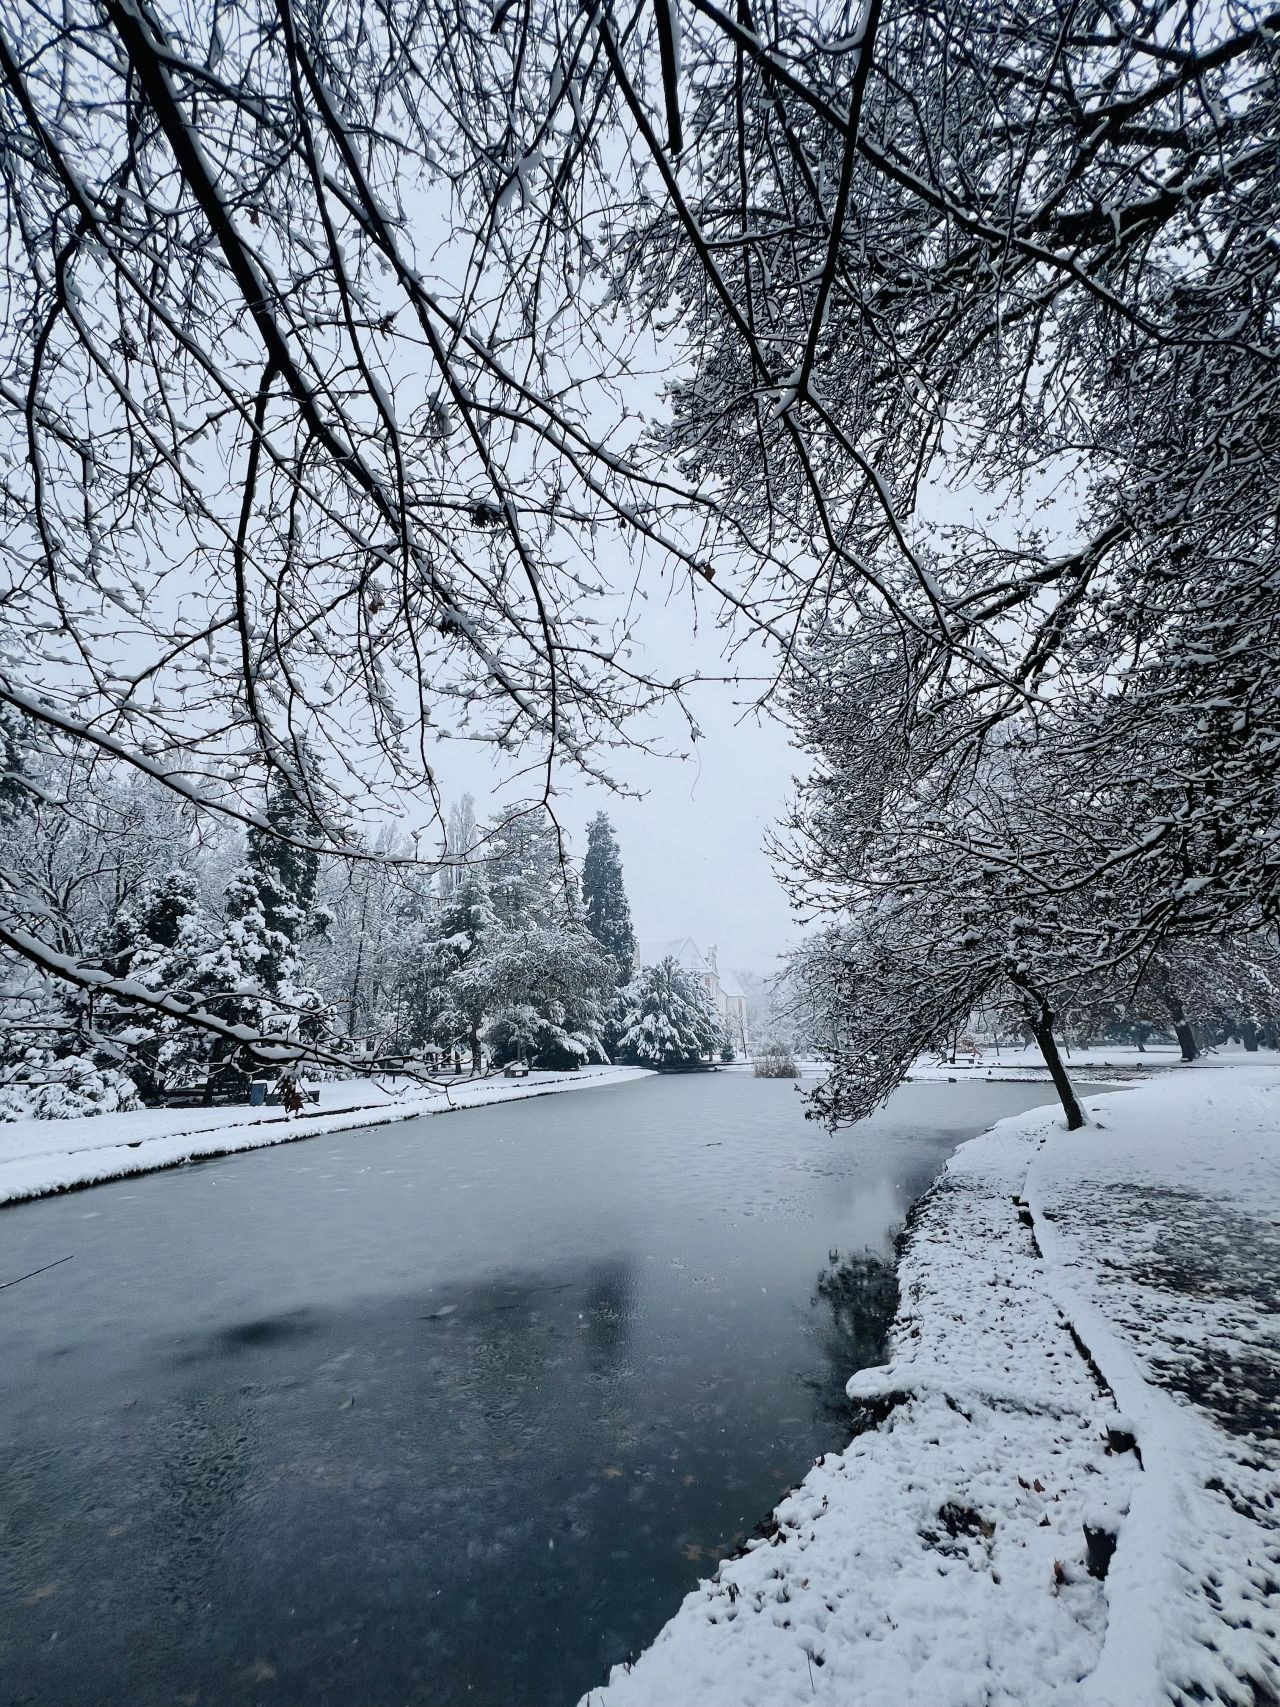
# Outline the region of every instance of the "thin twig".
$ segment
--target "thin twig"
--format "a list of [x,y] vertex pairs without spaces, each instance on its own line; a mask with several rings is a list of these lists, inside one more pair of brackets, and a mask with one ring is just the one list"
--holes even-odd
[[17,1284],[26,1279],[47,1271],[72,1259],[74,1252],[72,1254],[11,1280],[0,1283],[0,1290]]

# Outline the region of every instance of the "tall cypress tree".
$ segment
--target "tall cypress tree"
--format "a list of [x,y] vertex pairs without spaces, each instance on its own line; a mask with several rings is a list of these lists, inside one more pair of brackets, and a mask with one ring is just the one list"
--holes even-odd
[[[277,772],[269,781],[264,816],[273,834],[254,825],[248,832],[245,863],[232,875],[225,890],[223,939],[210,964],[210,982],[220,1017],[258,1031],[286,1016],[300,1037],[318,1041],[328,1022],[318,997],[303,985],[301,943],[320,923],[315,907],[319,856],[294,841],[315,840],[315,824],[309,808],[290,780]],[[251,1061],[238,1059],[234,1046],[221,1038],[213,1044],[210,1060],[209,1097],[218,1087],[234,1095],[246,1090]]]
[[475,844],[478,834],[474,808],[474,798],[469,794],[465,794],[449,810],[446,838],[446,852],[449,862],[441,873],[440,890],[444,896],[461,884],[465,860]]
[[268,932],[281,934],[293,949],[308,932],[312,924],[318,876],[318,855],[312,850],[279,838],[295,838],[300,841],[314,840],[317,831],[307,806],[288,778],[276,773],[269,784],[264,816],[273,834],[255,827],[249,829],[246,866],[257,892]]
[[631,977],[636,949],[636,940],[625,890],[619,849],[609,818],[601,811],[588,827],[588,846],[583,868],[583,895],[586,923],[591,932],[618,964],[618,984],[626,984]]

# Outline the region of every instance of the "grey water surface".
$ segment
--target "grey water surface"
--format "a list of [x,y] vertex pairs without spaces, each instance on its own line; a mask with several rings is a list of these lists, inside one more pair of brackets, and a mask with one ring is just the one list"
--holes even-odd
[[295,1707],[547,1707],[570,1702],[649,1641],[700,1576],[744,1539],[818,1454],[847,1440],[846,1377],[881,1357],[894,1303],[892,1236],[958,1141],[1051,1095],[1046,1085],[907,1085],[865,1126],[835,1136],[806,1120],[792,1085],[720,1073],[663,1077],[337,1135],[126,1180],[0,1212],[0,1281],[70,1254],[73,1260],[0,1293],[0,1701],[7,1707],[242,1707],[250,1702]]

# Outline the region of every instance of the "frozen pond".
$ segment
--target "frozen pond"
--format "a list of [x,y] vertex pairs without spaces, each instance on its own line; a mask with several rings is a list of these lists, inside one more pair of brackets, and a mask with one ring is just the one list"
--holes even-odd
[[75,1260],[0,1293],[0,1699],[9,1707],[236,1707],[249,1703],[338,1707],[548,1707],[571,1702],[654,1634],[688,1588],[746,1536],[818,1453],[847,1439],[842,1383],[855,1367],[879,1360],[894,1287],[881,1265],[905,1213],[956,1143],[1001,1117],[1050,1100],[1046,1085],[910,1085],[857,1133],[832,1136],[808,1121],[790,1084],[719,1074],[660,1078],[311,1140],[0,1211],[0,1280],[71,1254]]

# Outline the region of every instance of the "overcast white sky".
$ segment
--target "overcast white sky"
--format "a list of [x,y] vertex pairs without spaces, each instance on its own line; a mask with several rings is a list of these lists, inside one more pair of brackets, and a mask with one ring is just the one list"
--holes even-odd
[[[700,683],[691,704],[704,735],[686,762],[634,754],[604,760],[606,768],[642,799],[620,797],[562,774],[557,808],[579,859],[585,851],[587,822],[598,810],[608,812],[617,833],[637,936],[643,944],[691,934],[703,948],[715,944],[722,966],[767,972],[798,931],[761,845],[782,811],[802,756],[793,751],[781,726],[771,718],[739,721],[752,696],[752,688]],[[661,677],[698,669],[708,676],[734,671],[770,672],[762,653],[726,664],[716,621],[721,605],[709,589],[699,599],[696,624],[684,573],[678,576],[679,591],[666,602],[671,583],[654,557],[641,565],[638,584],[645,591],[631,664]],[[627,347],[628,379],[607,395],[591,392],[588,410],[592,430],[622,452],[638,430],[639,411],[666,413],[662,390],[676,363],[675,350],[655,343],[652,328],[615,323]],[[473,793],[478,818],[495,817],[530,787],[498,792],[496,756],[465,742],[434,747],[432,757],[446,800]],[[603,620],[617,616],[638,573],[622,547],[603,529],[601,550],[619,552],[617,562],[598,561],[601,580],[619,595],[618,604],[598,613]],[[457,273],[468,252],[445,241],[431,252],[430,268],[444,279]],[[676,713],[646,732],[682,752],[690,747],[686,722]],[[448,229],[448,205],[426,190],[421,197],[422,229]],[[619,438],[613,417],[621,393],[632,416],[632,426]],[[582,375],[592,370],[597,351],[563,356]],[[605,336],[612,318],[592,319],[593,335]]]
[[[691,748],[686,721],[673,710],[649,731],[680,751],[691,749],[690,759],[650,757],[640,753],[619,755],[610,767],[620,782],[643,798],[622,797],[563,775],[557,807],[579,858],[585,850],[587,821],[602,809],[610,816],[618,837],[637,935],[642,944],[690,935],[704,948],[714,943],[722,966],[766,973],[799,930],[761,845],[783,810],[803,760],[776,719],[751,713],[752,686],[704,681],[692,688],[689,700],[703,734]],[[698,669],[709,676],[730,671],[764,672],[762,652],[725,662],[712,594],[700,599],[696,631],[687,592],[662,602],[663,585],[656,574],[642,578],[650,593],[638,631],[635,664],[664,675]],[[498,774],[485,751],[458,743],[435,749],[438,771],[447,799],[472,792],[478,816],[497,815],[513,795],[494,792]]]
[[609,800],[599,791],[573,795],[570,819],[576,831],[598,808],[608,812],[617,831],[637,934],[642,943],[690,934],[702,947],[717,945],[721,966],[767,972],[781,949],[797,934],[795,922],[762,848],[763,839],[782,811],[799,756],[789,748],[784,731],[773,721],[736,725],[737,714],[726,689],[706,688],[701,697],[704,737],[689,762],[651,760],[630,765],[628,781],[648,792],[643,800]]

